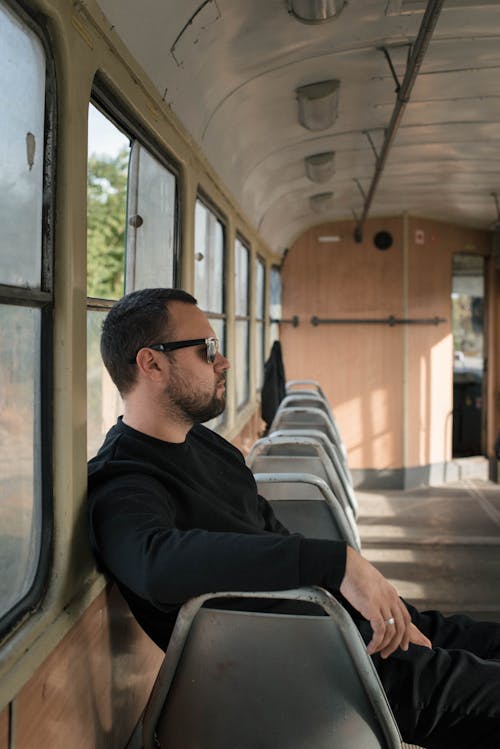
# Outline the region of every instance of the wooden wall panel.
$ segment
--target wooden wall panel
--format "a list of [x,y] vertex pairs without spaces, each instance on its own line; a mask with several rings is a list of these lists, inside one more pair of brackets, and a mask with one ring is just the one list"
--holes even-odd
[[[314,378],[321,383],[333,408],[349,453],[350,467],[355,468],[395,468],[402,465],[402,391],[403,341],[401,328],[378,325],[326,325],[315,327],[310,324],[311,316],[338,318],[377,318],[402,315],[403,305],[402,271],[403,265],[403,227],[401,219],[367,221],[362,245],[353,241],[353,222],[342,222],[315,227],[302,236],[289,251],[283,266],[283,318],[299,315],[301,322],[297,329],[283,324],[281,332],[287,379]],[[390,231],[394,238],[394,245],[384,253],[375,249],[372,240],[374,234],[382,229]],[[340,235],[341,241],[334,243],[320,243],[317,238],[322,235]]]
[[9,708],[7,707],[0,712],[0,749],[9,749]]
[[117,588],[113,586],[98,597],[67,636],[41,666],[16,699],[16,749],[39,749],[44,746],[53,749],[123,749],[140,716],[162,659],[163,654],[142,632],[133,619]]
[[[451,285],[453,252],[474,252],[488,256],[492,239],[489,233],[413,217],[407,219],[408,237],[406,258],[403,245],[405,218],[369,220],[365,226],[363,243],[357,244],[352,240],[354,222],[338,222],[314,227],[297,240],[286,257],[283,267],[283,318],[299,315],[301,322],[298,329],[282,324],[281,333],[287,378],[292,379],[310,377],[320,381],[333,407],[348,450],[352,469],[389,469],[440,463],[451,458],[451,428],[453,359],[451,325]],[[323,317],[377,318],[392,315],[412,318],[443,316],[448,322],[438,326],[322,326],[315,328],[309,323],[312,315]],[[372,236],[379,230],[391,231],[394,238],[393,246],[384,253],[375,249]],[[320,235],[341,237],[339,242],[319,243]]]

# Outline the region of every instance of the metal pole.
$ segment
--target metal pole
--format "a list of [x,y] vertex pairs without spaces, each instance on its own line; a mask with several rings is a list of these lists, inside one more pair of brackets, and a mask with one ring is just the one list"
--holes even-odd
[[397,93],[396,102],[393,112],[380,153],[376,162],[375,172],[365,201],[362,214],[355,227],[354,236],[355,241],[361,242],[363,225],[366,219],[388,156],[389,151],[403,115],[433,32],[443,5],[444,0],[429,0],[422,21],[417,38],[413,46],[403,82]]

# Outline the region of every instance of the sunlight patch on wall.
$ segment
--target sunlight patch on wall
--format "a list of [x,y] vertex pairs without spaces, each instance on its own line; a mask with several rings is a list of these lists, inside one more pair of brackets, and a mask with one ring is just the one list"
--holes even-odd
[[372,434],[376,434],[388,428],[388,394],[386,388],[379,388],[371,391],[370,394],[370,410],[371,428]]
[[419,423],[418,427],[419,431],[419,465],[425,465],[427,461],[427,431],[429,427],[427,420],[428,399],[427,390],[427,377],[428,361],[427,356],[421,356],[419,366]]
[[450,416],[453,406],[452,395],[453,342],[451,332],[431,348],[430,357],[431,370],[430,393],[431,398],[428,427],[430,431],[428,463],[436,463],[451,459],[451,420]]
[[423,465],[443,462],[451,458],[451,434],[452,390],[452,335],[448,334],[430,348],[427,354],[420,356],[419,365],[419,432],[418,436],[419,452],[419,463]]
[[341,434],[349,454],[349,464],[351,468],[356,468],[363,465],[364,452],[366,445],[366,436],[363,429],[363,418],[362,401],[360,397],[356,397],[335,405],[334,411],[334,415],[338,423]]

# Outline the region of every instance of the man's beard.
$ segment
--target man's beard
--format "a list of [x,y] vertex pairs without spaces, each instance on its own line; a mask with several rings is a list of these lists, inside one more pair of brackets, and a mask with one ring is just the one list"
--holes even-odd
[[203,423],[212,419],[219,415],[224,411],[226,403],[225,390],[221,395],[217,395],[217,389],[219,384],[225,380],[224,375],[218,380],[211,395],[193,391],[188,382],[179,376],[177,372],[171,370],[174,375],[171,379],[166,392],[170,401],[169,412],[175,412],[182,420],[193,423]]

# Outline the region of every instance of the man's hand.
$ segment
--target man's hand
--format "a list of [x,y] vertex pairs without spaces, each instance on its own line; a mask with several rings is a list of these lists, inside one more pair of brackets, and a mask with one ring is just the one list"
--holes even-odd
[[410,626],[410,643],[425,647],[432,649],[432,644],[430,640],[412,623]]
[[347,547],[346,570],[340,589],[343,596],[369,621],[373,631],[373,636],[367,648],[368,655],[380,652],[382,658],[386,658],[399,647],[406,651],[410,642],[431,648],[431,643],[412,623],[408,611],[399,597],[395,588],[367,561],[351,547]]

